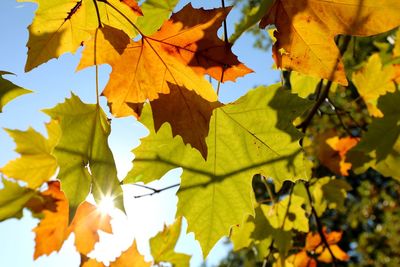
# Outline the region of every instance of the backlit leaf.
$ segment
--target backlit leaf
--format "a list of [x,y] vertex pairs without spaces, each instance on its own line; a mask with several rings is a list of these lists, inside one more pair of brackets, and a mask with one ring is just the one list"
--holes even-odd
[[109,122],[105,114],[98,104],[84,104],[76,95],[72,94],[71,98],[66,99],[64,103],[59,104],[53,108],[43,111],[47,114],[54,120],[58,120],[62,132],[59,143],[57,145],[54,152],[60,169],[58,176],[62,183],[62,189],[65,193],[70,206],[70,218],[71,220],[78,205],[85,199],[91,187],[96,201],[100,201],[103,197],[108,196],[112,197],[117,207],[123,210],[123,205],[122,190],[119,184],[116,168],[113,156],[108,144],[108,137],[111,131]]
[[272,227],[286,231],[293,229],[293,228],[303,232],[308,232],[309,230],[308,219],[306,215],[305,210],[301,207],[305,202],[303,198],[295,195],[291,195],[286,197],[286,198],[269,206],[265,205],[262,205],[261,208],[266,216]]
[[35,232],[35,252],[34,257],[35,259],[43,255],[48,255],[54,251],[59,251],[65,241],[69,236],[72,231],[75,235],[75,246],[79,252],[86,255],[88,253],[93,250],[95,244],[98,242],[99,238],[97,231],[100,230],[111,233],[110,216],[101,214],[97,209],[97,207],[87,202],[84,202],[79,206],[71,225],[68,225],[69,218],[68,203],[64,193],[60,189],[60,182],[51,182],[47,191],[46,191],[41,194],[51,196],[57,200],[56,204],[57,206],[56,210],[54,211],[47,210],[43,211],[44,217],[33,231]]
[[392,65],[382,66],[382,63],[379,54],[373,54],[368,60],[365,66],[360,70],[352,74],[354,75],[352,80],[358,91],[360,95],[366,103],[368,110],[371,116],[378,117],[383,117],[383,113],[377,108],[378,98],[388,92],[392,92],[393,93],[396,89],[393,79],[395,74]]
[[22,187],[18,185],[18,183],[13,182],[3,178],[1,179],[3,187],[0,191],[0,222],[10,218],[22,218],[22,211],[26,204],[36,193],[35,191],[29,188]]
[[49,139],[44,138],[41,134],[30,128],[26,131],[12,130],[6,130],[14,140],[17,146],[16,151],[22,156],[7,163],[1,170],[6,175],[9,177],[26,182],[29,187],[35,189],[51,178],[54,175],[57,168],[57,162],[55,158],[52,154],[61,133],[60,132],[58,124],[56,121],[52,121],[46,125],[48,131]]
[[[218,80],[226,81],[233,80],[252,71],[244,66],[230,50],[230,45],[218,38],[216,33],[223,20],[227,15],[230,9],[225,9],[220,8],[211,10],[195,9],[189,4],[165,22],[159,31],[150,36],[145,36],[140,40],[135,42],[131,41],[127,47],[124,43],[122,47],[111,43],[113,39],[106,38],[106,34],[122,40],[124,33],[111,28],[101,29],[97,38],[88,43],[78,69],[93,65],[95,42],[97,48],[98,64],[109,63],[113,69],[108,83],[103,93],[107,98],[113,114],[119,116],[135,115],[128,103],[142,103],[147,99],[152,100],[157,99],[160,94],[168,94],[173,89],[185,88],[194,91],[208,101],[215,101],[217,97],[210,83],[203,78],[206,73]],[[112,50],[124,51],[118,58],[114,51],[109,58],[106,51]]]
[[[181,186],[178,192],[178,214],[185,216],[188,221],[189,231],[193,231],[202,246],[204,255],[207,255],[209,251],[220,238],[229,233],[229,228],[233,225],[240,224],[246,214],[253,214],[251,181],[254,174],[261,173],[268,177],[272,177],[278,185],[285,180],[307,179],[308,174],[304,165],[302,154],[297,140],[302,136],[293,125],[292,120],[303,112],[309,106],[309,102],[301,99],[276,86],[266,87],[261,87],[251,91],[243,97],[231,104],[215,109],[210,122],[210,130],[206,141],[208,148],[207,162],[197,151],[184,146],[180,137],[172,138],[169,125],[164,124],[155,135],[153,123],[147,107],[143,110],[142,121],[150,131],[150,135],[142,140],[141,146],[134,151],[135,155],[134,167],[125,179],[125,183],[141,181],[149,182],[159,178],[169,170],[178,167],[183,167],[183,172]],[[273,103],[285,103],[284,108],[278,105],[271,107],[272,99],[277,101]],[[277,124],[278,116],[282,116],[283,121]]]
[[2,76],[8,74],[14,74],[9,72],[4,71],[0,71],[0,112],[1,114],[2,110],[7,103],[21,95],[28,94],[26,93],[31,93],[31,91],[18,86],[8,80],[3,78]]
[[[38,8],[33,21],[29,28],[29,40],[27,44],[28,50],[28,57],[24,71],[29,71],[53,58],[57,58],[66,52],[70,52],[74,53],[82,43],[90,39],[91,35],[99,25],[99,19],[105,24],[122,30],[132,37],[136,36],[136,31],[124,17],[105,2],[109,3],[115,7],[131,21],[135,21],[138,15],[126,4],[118,0],[97,1],[89,0],[17,0],[20,2],[34,2],[38,4]],[[97,5],[100,17],[98,20],[95,2]],[[129,0],[133,3],[135,0]]]
[[181,232],[182,218],[180,217],[171,225],[169,227],[165,226],[162,232],[160,232],[154,237],[150,239],[151,254],[154,260],[154,264],[159,264],[162,262],[168,262],[177,267],[188,267],[191,256],[182,253],[178,253],[174,251],[177,242]]
[[136,25],[140,30],[143,34],[148,35],[154,34],[161,26],[165,20],[167,20],[177,4],[180,0],[145,0],[141,6],[141,9],[144,15],[143,17],[138,17]]
[[339,51],[334,41],[335,37],[340,34],[347,35],[368,36],[388,31],[400,25],[400,2],[396,0],[384,0],[380,1],[370,0],[332,0],[328,1],[320,0],[299,0],[295,1],[289,0],[277,0],[261,21],[260,26],[263,28],[270,24],[274,24],[277,29],[274,36],[278,39],[273,48],[275,62],[279,68],[294,70],[306,74],[331,80],[343,85],[348,85]]

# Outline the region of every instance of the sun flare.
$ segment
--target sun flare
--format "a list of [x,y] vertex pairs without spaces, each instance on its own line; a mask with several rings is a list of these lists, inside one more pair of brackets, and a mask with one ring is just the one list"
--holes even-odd
[[111,196],[104,196],[101,201],[98,205],[98,209],[101,213],[105,215],[109,215],[115,208],[114,203],[114,198]]

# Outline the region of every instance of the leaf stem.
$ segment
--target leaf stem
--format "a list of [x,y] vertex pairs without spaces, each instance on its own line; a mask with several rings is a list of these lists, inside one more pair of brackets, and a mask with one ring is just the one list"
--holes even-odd
[[118,9],[112,4],[110,3],[106,0],[98,0],[96,1],[102,2],[109,6],[117,12],[124,18],[126,19],[129,24],[131,24],[131,25],[142,37],[146,37],[146,35],[141,31],[140,30],[129,18]]
[[99,72],[97,62],[97,39],[98,29],[102,28],[103,26],[101,20],[99,9],[96,0],[93,0],[93,1],[95,8],[98,22],[98,26],[95,31],[94,42],[94,58],[95,72],[95,76],[96,100],[96,105],[98,106],[100,105],[99,98]]

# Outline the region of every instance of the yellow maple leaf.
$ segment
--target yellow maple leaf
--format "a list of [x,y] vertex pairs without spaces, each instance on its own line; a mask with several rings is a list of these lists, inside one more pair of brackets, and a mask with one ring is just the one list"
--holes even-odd
[[373,54],[368,60],[365,66],[361,69],[353,74],[353,78],[352,80],[358,91],[360,95],[366,103],[368,111],[372,116],[377,117],[383,117],[383,114],[377,106],[378,98],[388,92],[394,92],[396,89],[393,79],[395,71],[392,65],[382,66],[382,63],[379,54]]
[[[364,36],[368,36],[388,31],[400,25],[400,0],[383,0],[379,1],[373,0],[331,0],[327,1],[321,0],[277,0],[261,21],[259,26],[263,28],[270,24],[274,24],[278,30],[274,33],[277,41],[274,45],[273,53],[276,64],[280,68],[295,70],[302,73],[327,79],[343,85],[348,85],[339,50],[336,45],[334,39],[338,34]],[[283,49],[285,53],[278,53]]]

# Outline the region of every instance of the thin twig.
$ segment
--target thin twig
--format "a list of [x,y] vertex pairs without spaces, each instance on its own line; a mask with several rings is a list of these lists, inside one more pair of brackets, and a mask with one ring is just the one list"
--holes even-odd
[[153,191],[150,193],[145,194],[141,195],[137,195],[133,197],[135,198],[139,198],[148,196],[152,196],[152,195],[160,193],[169,189],[171,189],[180,186],[180,183],[178,183],[160,189],[156,189],[145,185],[137,184],[133,184],[133,185],[147,189]]
[[[296,127],[302,130],[303,133],[305,133],[313,118],[317,113],[320,107],[325,101],[329,94],[329,91],[331,87],[333,82],[332,81],[328,81],[325,87],[323,88],[321,93],[311,110],[308,114],[304,121],[297,126]],[[345,36],[343,42],[340,47],[339,49],[340,51],[339,56],[343,55],[347,48],[350,42],[351,38],[350,36]],[[340,61],[338,59],[338,62],[333,70],[331,79],[333,79],[333,75],[336,68]]]
[[332,265],[334,267],[336,266],[337,262],[337,260],[331,249],[327,240],[324,233],[322,224],[318,215],[313,204],[313,201],[310,190],[309,189],[309,184],[305,182],[305,186],[306,190],[309,200],[311,207],[312,213],[314,217],[316,222],[317,230],[320,236],[323,243],[328,250],[333,260]]

